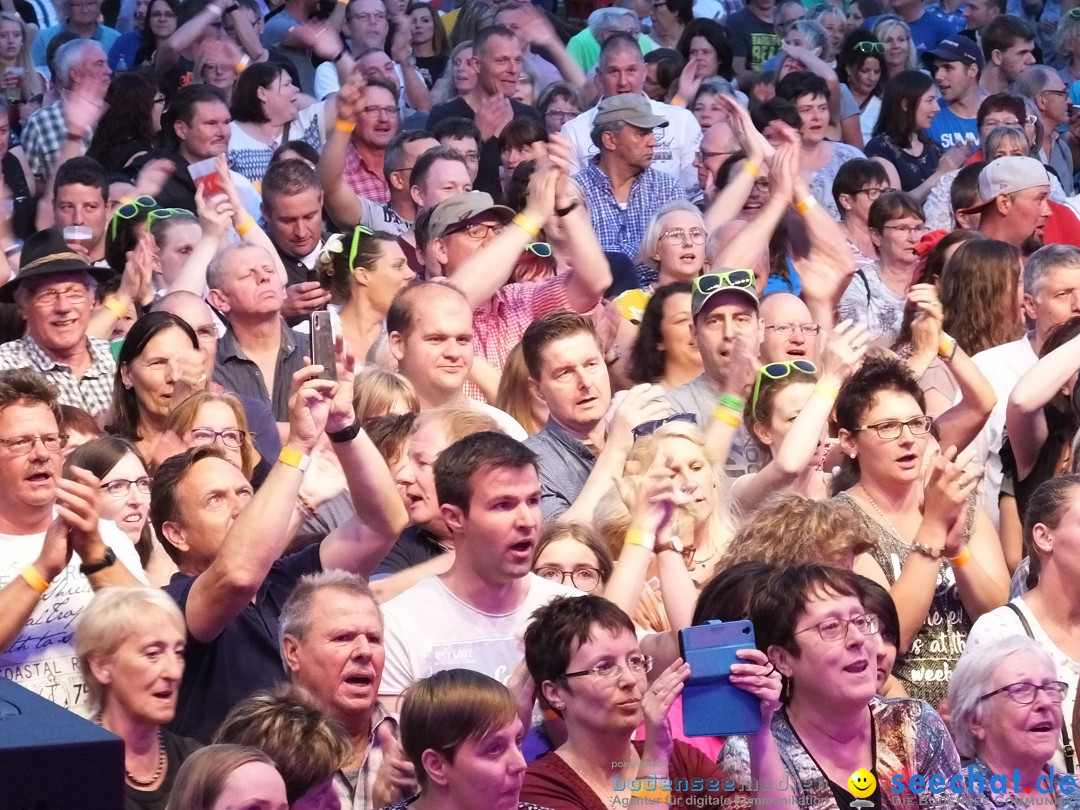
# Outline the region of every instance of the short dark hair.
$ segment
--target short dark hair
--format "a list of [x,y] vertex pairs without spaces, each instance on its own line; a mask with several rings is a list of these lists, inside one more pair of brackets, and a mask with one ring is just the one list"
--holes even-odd
[[389,414],[372,417],[364,422],[364,429],[372,443],[386,462],[390,464],[400,458],[406,442],[414,427],[418,414],[410,411],[403,414]]
[[[876,59],[881,66],[884,61],[884,55],[857,47],[863,43],[879,43],[878,39],[871,33],[862,29],[857,29],[846,36],[838,52],[836,73],[842,84],[850,84],[852,76],[856,74],[867,60]],[[876,96],[881,86],[881,78],[873,93]]]
[[322,189],[315,171],[305,162],[297,158],[291,158],[271,164],[265,172],[262,183],[262,196],[264,204],[267,208],[272,207],[273,198],[277,196],[292,196],[314,188],[321,193]]
[[533,612],[524,635],[526,666],[539,691],[545,681],[557,681],[565,674],[574,649],[586,643],[597,629],[607,630],[613,634],[622,632],[635,635],[633,620],[619,607],[601,596],[585,595],[580,597],[560,596]]
[[990,164],[986,161],[977,161],[961,168],[956,175],[950,190],[950,202],[953,213],[977,204],[981,201],[981,195],[979,189],[979,176],[983,168]]
[[921,410],[925,413],[925,397],[918,383],[907,366],[896,358],[868,357],[843,386],[836,402],[836,423],[838,428],[854,431],[859,429],[866,411],[870,408],[875,396],[883,390],[909,395],[916,400]]
[[874,160],[863,158],[854,158],[843,163],[835,176],[832,188],[832,195],[838,209],[842,212],[839,199],[842,194],[853,195],[870,183],[887,184],[889,180],[887,172],[882,164]]
[[182,552],[169,541],[163,530],[164,524],[182,518],[177,495],[180,486],[191,469],[198,463],[207,458],[227,459],[223,449],[215,445],[203,445],[190,448],[182,453],[171,457],[162,462],[154,472],[152,485],[149,518],[156,534],[169,557],[176,563],[180,562]]
[[516,117],[507,124],[499,135],[497,142],[500,153],[515,149],[523,149],[537,142],[547,143],[549,139],[546,127],[534,117]]
[[815,97],[820,96],[828,100],[831,94],[824,78],[805,70],[795,72],[787,75],[776,84],[776,93],[778,97],[786,99],[796,104],[799,99],[805,96]]
[[458,507],[467,516],[472,496],[472,476],[479,471],[489,468],[521,468],[529,466],[538,471],[538,459],[535,453],[520,442],[501,432],[495,431],[482,431],[465,437],[453,443],[440,454],[434,465],[435,486],[439,503]]
[[234,120],[240,122],[263,123],[269,121],[258,95],[258,90],[267,88],[285,72],[280,64],[270,61],[252,63],[239,74],[232,96],[231,113]]
[[[656,64],[656,83],[661,86],[666,96],[672,86],[678,79],[687,62],[677,50],[669,48],[657,48],[644,55],[644,65]],[[631,36],[624,34],[616,35],[632,41]]]
[[287,159],[281,156],[286,152],[291,151],[300,155],[303,159],[315,164],[319,162],[320,153],[307,142],[300,140],[291,140],[284,143],[275,150],[271,157],[270,166]]
[[902,217],[911,216],[925,221],[925,215],[922,205],[913,197],[905,192],[894,191],[881,195],[871,206],[868,216],[868,227],[881,232],[887,222]]
[[719,572],[705,583],[696,602],[691,624],[702,625],[714,620],[726,622],[742,620],[748,617],[750,604],[755,592],[776,569],[772,564],[754,560],[750,560],[737,563]]
[[464,155],[455,148],[444,146],[438,146],[427,151],[418,158],[410,177],[410,186],[422,186],[434,163],[440,160],[452,160],[467,165]]
[[793,101],[778,96],[757,105],[752,105],[751,116],[753,124],[759,131],[763,131],[770,122],[777,120],[782,121],[798,131],[802,125],[802,121]]
[[553,342],[579,334],[589,334],[603,351],[593,320],[585,316],[567,311],[560,311],[545,315],[533,321],[526,329],[521,340],[524,361],[532,379],[539,380],[541,375],[544,350]]
[[474,139],[479,147],[482,141],[480,131],[474,121],[461,117],[450,117],[439,121],[432,130],[431,135],[442,144],[443,139],[458,140],[468,138]]
[[889,591],[878,583],[863,576],[857,576],[857,581],[861,589],[860,600],[868,612],[878,617],[880,624],[880,633],[883,638],[894,646],[900,647],[900,626],[897,609]]
[[108,174],[102,165],[92,157],[80,156],[68,160],[57,168],[54,184],[54,190],[71,185],[81,185],[99,190],[102,195],[103,200],[107,202],[109,198],[109,187]]
[[210,85],[200,84],[192,84],[180,89],[173,97],[169,109],[172,114],[171,120],[183,122],[190,125],[194,119],[196,105],[200,103],[220,103],[228,107],[227,101],[221,90]]
[[981,45],[985,60],[988,64],[991,60],[991,54],[996,50],[1005,51],[1012,47],[1019,41],[1036,41],[1036,32],[1028,24],[1018,17],[1006,14],[1001,14],[993,19],[982,33]]
[[392,137],[384,153],[383,172],[385,181],[389,184],[391,174],[402,169],[406,154],[405,147],[409,144],[418,141],[433,138],[432,134],[425,130],[405,130],[397,133]]
[[690,23],[694,19],[693,12],[694,0],[667,0],[666,5],[675,15],[678,22],[685,26]]
[[35,370],[28,368],[17,368],[8,370],[0,371],[0,411],[10,406],[18,404],[30,405],[39,404],[47,406],[56,418],[58,427],[62,421],[58,402],[59,398],[59,390]]
[[511,39],[517,41],[517,38],[513,31],[505,26],[497,24],[493,24],[480,29],[474,36],[472,40],[474,54],[478,55],[480,51],[486,47],[488,41],[496,37]]
[[981,129],[985,120],[991,113],[998,112],[1012,113],[1020,126],[1024,125],[1027,113],[1025,102],[1021,97],[1010,93],[997,93],[988,96],[981,102],[976,115],[977,128]]

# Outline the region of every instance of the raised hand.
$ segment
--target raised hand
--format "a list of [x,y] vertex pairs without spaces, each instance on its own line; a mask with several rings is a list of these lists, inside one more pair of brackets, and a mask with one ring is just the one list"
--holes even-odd
[[66,525],[68,547],[84,562],[96,562],[104,557],[106,547],[99,533],[99,513],[100,479],[87,470],[76,467],[70,467],[71,478],[58,478],[56,489],[56,511],[59,519]]
[[225,236],[233,222],[236,212],[226,194],[216,194],[207,199],[203,194],[202,186],[197,186],[195,196],[197,213],[204,233],[212,238],[220,240]]
[[729,679],[732,684],[758,698],[760,704],[764,733],[770,733],[769,729],[772,718],[781,705],[782,677],[763,652],[756,649],[742,649],[735,652],[736,656],[746,663],[737,663],[732,665]]
[[958,170],[964,166],[973,153],[973,147],[967,140],[954,145],[944,152],[940,158],[938,164],[938,172],[945,173]]
[[963,462],[957,460],[957,449],[951,445],[930,465],[924,489],[924,502],[923,513],[924,521],[931,521],[947,530],[949,536],[945,550],[946,555],[954,557],[962,543],[962,537],[957,538],[952,530],[964,514],[968,500],[977,487],[981,477],[981,468],[966,469]]
[[326,425],[326,430],[332,433],[345,429],[353,425],[357,419],[353,401],[354,380],[356,363],[352,355],[347,352],[343,337],[337,336],[334,349],[338,390],[332,402]]
[[642,699],[642,708],[644,715],[645,737],[644,759],[654,761],[670,759],[674,744],[668,717],[668,713],[675,700],[681,693],[690,673],[690,666],[679,657],[657,677],[650,686]]
[[667,399],[665,390],[661,386],[644,383],[635,386],[628,391],[614,412],[608,430],[608,441],[633,442],[633,428],[646,422],[667,417],[673,412]]
[[364,102],[364,90],[366,83],[362,76],[354,73],[341,88],[336,97],[337,119],[348,122],[357,122],[359,114]]
[[135,184],[135,197],[144,195],[156,198],[160,193],[175,170],[175,164],[167,158],[156,158],[147,162],[139,172]]
[[318,366],[309,365],[295,372],[292,376],[293,393],[289,400],[289,436],[286,444],[295,444],[309,453],[324,431],[330,410],[330,404],[337,391],[338,384],[333,381],[318,379],[322,369]]
[[841,386],[861,363],[868,347],[869,331],[865,326],[856,324],[849,320],[845,320],[837,325],[829,335],[822,353],[822,378],[830,380]]

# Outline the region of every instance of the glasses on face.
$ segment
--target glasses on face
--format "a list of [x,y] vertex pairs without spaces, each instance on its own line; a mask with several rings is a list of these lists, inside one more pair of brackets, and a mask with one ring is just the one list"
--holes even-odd
[[723,287],[752,288],[755,283],[755,277],[752,270],[744,269],[738,269],[720,273],[711,273],[696,277],[693,283],[694,290],[701,295],[707,295]]
[[1042,91],[1040,93],[1056,95],[1062,97],[1068,97],[1068,90],[1048,89]]
[[1038,691],[1045,691],[1052,702],[1058,704],[1062,703],[1069,687],[1065,682],[1054,681],[1045,684],[1039,685],[1028,682],[1018,682],[1010,684],[981,696],[978,700],[982,701],[999,694],[1005,694],[1012,700],[1021,705],[1029,705],[1034,702],[1036,695]]
[[543,114],[548,119],[565,122],[578,116],[581,113],[574,111],[569,111],[549,110]]
[[546,580],[563,584],[569,578],[573,587],[586,593],[592,592],[600,582],[600,571],[594,567],[583,566],[573,571],[565,570],[555,566],[544,566],[534,571],[537,575]]
[[731,152],[711,152],[703,149],[699,149],[697,154],[698,158],[701,162],[714,158],[726,157],[735,153]]
[[565,673],[559,677],[563,679],[592,675],[602,679],[614,678],[625,667],[633,674],[644,674],[651,671],[654,661],[652,656],[641,654],[635,654],[628,657],[623,664],[612,662],[603,662],[598,664],[590,669]]
[[651,435],[664,425],[675,422],[683,422],[696,425],[697,421],[696,413],[678,413],[667,417],[659,419],[647,421],[638,425],[632,429],[632,433],[635,438],[638,438]]
[[892,230],[905,236],[913,236],[920,237],[929,231],[924,225],[913,226],[909,225],[886,225],[882,227],[886,230]]
[[879,620],[877,616],[872,614],[864,614],[847,619],[830,618],[810,627],[797,631],[792,635],[798,635],[815,629],[823,641],[829,642],[844,639],[848,635],[849,626],[853,625],[864,635],[874,635],[879,632]]
[[865,194],[869,201],[876,201],[883,193],[890,193],[895,190],[890,187],[883,188],[879,187],[867,187],[856,191],[855,195]]
[[211,323],[200,327],[195,330],[198,340],[203,343],[216,343],[218,337],[216,327]]
[[[817,370],[815,363],[805,360],[798,359],[794,360],[782,361],[766,364],[757,373],[751,401],[751,411],[756,410],[758,400],[763,379],[779,380],[788,377],[793,371],[797,371],[808,374],[815,374]],[[786,324],[782,326],[795,326],[792,324]]]
[[191,428],[190,433],[192,442],[197,445],[206,445],[213,444],[220,436],[222,445],[231,449],[240,449],[247,436],[247,432],[239,429],[229,429],[218,431],[211,428]]
[[792,335],[797,330],[805,335],[812,336],[816,336],[820,333],[821,329],[820,325],[813,323],[803,323],[799,324],[791,323],[785,323],[765,326],[764,329],[773,331],[778,335],[785,337]]
[[549,242],[533,242],[525,245],[525,250],[540,258],[548,258],[552,256],[552,248]]
[[673,228],[665,231],[660,234],[659,240],[674,245],[679,245],[684,244],[688,239],[692,244],[699,245],[704,244],[707,234],[703,228],[699,227],[693,227],[688,230],[683,228]]
[[858,430],[874,430],[882,440],[894,440],[900,437],[906,426],[913,436],[925,435],[930,432],[934,419],[930,416],[919,416],[906,421],[894,420],[886,420],[875,424],[860,426]]
[[52,288],[40,291],[32,297],[32,303],[36,306],[44,308],[55,306],[62,297],[75,307],[85,303],[90,297],[90,291],[84,286],[79,285],[64,289],[56,289]]
[[11,454],[15,456],[27,455],[39,439],[48,452],[60,452],[66,445],[70,436],[60,433],[51,433],[35,435],[22,435],[0,440],[0,445],[6,447]]
[[476,240],[482,240],[488,238],[489,235],[496,235],[500,233],[504,227],[502,223],[472,223],[449,233],[464,233],[470,238]]
[[357,226],[354,231],[350,249],[348,265],[351,273],[355,271],[355,264],[356,256],[360,242],[359,240],[361,235],[369,236],[373,236],[373,231],[364,226]]
[[149,196],[144,195],[117,208],[113,216],[110,226],[112,240],[116,240],[118,227],[121,220],[129,220],[134,218],[143,210],[156,208],[157,204],[156,200]]
[[389,117],[393,117],[397,115],[398,108],[395,106],[373,106],[375,105],[362,108],[361,113],[368,116],[375,116],[381,114]]
[[855,52],[862,54],[884,55],[886,49],[884,44],[880,42],[875,42],[863,41],[855,44],[854,47]]
[[120,499],[126,497],[129,493],[132,486],[135,486],[139,493],[146,495],[150,495],[152,479],[148,475],[134,480],[118,479],[101,485],[100,489],[106,492],[109,497],[116,499]]

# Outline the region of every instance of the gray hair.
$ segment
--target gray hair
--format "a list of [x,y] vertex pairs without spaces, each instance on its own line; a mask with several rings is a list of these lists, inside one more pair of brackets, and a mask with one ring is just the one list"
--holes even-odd
[[978,744],[970,728],[971,720],[982,720],[985,702],[980,699],[989,690],[993,675],[1003,661],[1014,655],[1023,655],[1028,663],[1040,661],[1056,673],[1057,669],[1047,651],[1034,640],[1025,635],[1015,635],[976,645],[967,645],[953,672],[949,685],[947,698],[951,719],[951,728],[956,748],[961,757],[973,757],[977,755]]
[[635,264],[643,264],[659,270],[658,262],[651,257],[656,251],[661,233],[662,224],[667,215],[676,212],[686,212],[695,215],[704,230],[705,224],[700,210],[686,199],[679,199],[669,202],[661,207],[650,221],[640,245]]
[[788,30],[801,33],[809,50],[813,51],[817,50],[820,54],[824,54],[828,47],[828,34],[821,23],[811,19],[801,19],[793,23]]
[[1035,295],[1047,275],[1055,270],[1062,268],[1080,270],[1080,247],[1064,244],[1048,244],[1034,252],[1029,258],[1023,269],[1023,287],[1025,294]]
[[224,286],[226,265],[231,256],[241,251],[252,248],[258,248],[269,257],[269,253],[260,245],[242,242],[227,246],[213,257],[208,264],[206,273],[207,285],[209,289],[223,290]]
[[55,282],[55,277],[62,277],[73,283],[83,283],[90,295],[94,295],[97,289],[97,281],[88,273],[76,270],[28,278],[27,278],[18,285],[13,292],[13,296],[15,303],[21,306],[25,306],[37,291]]
[[604,42],[601,47],[601,52],[596,69],[601,70],[607,65],[607,60],[612,54],[626,52],[635,53],[644,63],[644,56],[639,45],[631,35],[627,34],[625,35],[614,35]]
[[602,142],[602,135],[606,132],[611,132],[618,133],[628,124],[624,121],[616,121],[612,122],[599,124],[594,124],[590,133],[590,138],[592,142],[599,150],[603,151]]
[[357,597],[370,599],[377,606],[378,604],[366,580],[356,574],[342,570],[327,570],[314,574],[306,575],[300,578],[282,609],[279,621],[279,649],[285,671],[289,672],[288,663],[284,660],[283,641],[287,635],[302,641],[310,629],[310,614],[316,595],[325,590],[333,590]]
[[1002,141],[1009,138],[1017,140],[1025,152],[1029,151],[1030,145],[1026,133],[1020,126],[1008,125],[998,126],[988,134],[983,149],[983,154],[992,161]]
[[1057,72],[1043,65],[1034,65],[1024,70],[1017,78],[1014,85],[1015,93],[1032,100],[1037,95],[1047,89],[1053,78],[1057,76]]
[[54,56],[54,64],[56,73],[55,78],[60,87],[67,89],[71,87],[71,72],[84,58],[89,48],[96,48],[101,49],[101,45],[97,41],[86,39],[76,39],[61,45],[57,50]]
[[599,33],[604,29],[611,27],[618,21],[628,16],[632,17],[636,22],[638,18],[636,13],[629,8],[608,7],[595,10],[588,16],[587,27],[599,43],[600,39]]

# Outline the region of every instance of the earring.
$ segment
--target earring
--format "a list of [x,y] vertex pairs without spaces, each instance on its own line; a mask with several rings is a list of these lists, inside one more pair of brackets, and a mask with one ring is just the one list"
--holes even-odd
[[856,457],[856,453],[854,452],[852,452],[849,454],[851,459],[854,460]]

